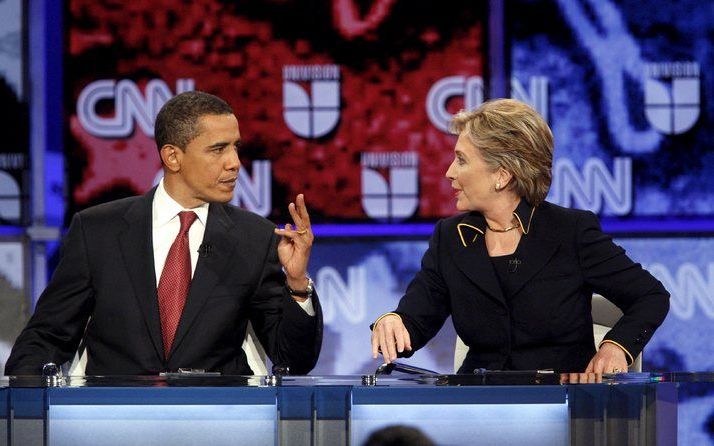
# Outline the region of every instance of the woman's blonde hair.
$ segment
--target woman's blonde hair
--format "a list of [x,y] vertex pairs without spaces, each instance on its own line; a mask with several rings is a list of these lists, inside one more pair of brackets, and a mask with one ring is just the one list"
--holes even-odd
[[457,135],[465,132],[469,140],[480,152],[487,164],[495,169],[502,167],[513,175],[513,179],[508,186],[518,195],[525,198],[531,205],[537,205],[544,201],[552,181],[553,135],[548,125],[537,112],[523,102],[511,99],[489,100],[473,111],[462,110],[451,119],[450,131]]

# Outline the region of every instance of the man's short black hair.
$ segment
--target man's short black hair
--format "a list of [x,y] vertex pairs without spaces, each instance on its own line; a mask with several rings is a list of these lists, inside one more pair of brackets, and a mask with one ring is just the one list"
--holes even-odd
[[168,101],[160,110],[155,120],[154,133],[156,143],[159,151],[165,144],[171,144],[185,150],[187,144],[199,134],[198,120],[201,116],[210,115],[217,115],[234,114],[229,104],[219,97],[208,93],[197,91],[180,93]]

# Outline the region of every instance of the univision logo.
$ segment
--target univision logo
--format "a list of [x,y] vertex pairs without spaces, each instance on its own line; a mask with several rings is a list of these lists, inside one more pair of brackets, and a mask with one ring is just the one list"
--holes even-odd
[[651,125],[658,131],[665,134],[681,134],[693,127],[699,117],[700,109],[700,68],[697,62],[646,63],[645,102],[645,114]]
[[[286,124],[294,134],[304,138],[319,138],[331,132],[336,126],[340,117],[340,78],[339,65],[291,65],[283,67],[283,114]],[[309,95],[303,84],[311,89]]]
[[399,221],[412,216],[416,211],[418,204],[418,152],[365,152],[361,154],[362,175],[362,203],[365,214],[374,219],[390,221]]

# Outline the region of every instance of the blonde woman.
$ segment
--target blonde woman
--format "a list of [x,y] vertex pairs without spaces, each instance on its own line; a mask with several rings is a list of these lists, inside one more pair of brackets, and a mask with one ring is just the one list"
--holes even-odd
[[[487,102],[474,111],[462,111],[453,118],[451,128],[458,138],[446,177],[453,187],[456,208],[465,213],[437,222],[421,267],[395,310],[379,317],[373,326],[372,347],[374,359],[381,352],[386,363],[411,354],[426,344],[439,330],[450,314],[457,333],[470,349],[458,373],[472,373],[474,369],[505,370],[553,369],[562,372],[618,373],[626,371],[665,317],[669,307],[669,295],[660,282],[634,262],[601,230],[597,217],[591,212],[564,208],[544,201],[550,186],[553,152],[553,136],[547,124],[532,108],[516,100],[502,99]],[[602,294],[623,310],[624,316],[609,333],[596,351],[592,332],[591,301],[593,291]]]

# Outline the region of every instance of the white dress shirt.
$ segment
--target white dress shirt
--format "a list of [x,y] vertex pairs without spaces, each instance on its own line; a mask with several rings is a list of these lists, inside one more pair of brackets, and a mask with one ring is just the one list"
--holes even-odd
[[193,277],[198,259],[198,250],[203,240],[207,221],[209,204],[205,203],[193,209],[185,209],[168,195],[161,179],[154,196],[152,208],[152,231],[153,249],[157,288],[168,253],[180,230],[180,221],[178,214],[183,211],[194,211],[198,217],[191,226],[188,233],[191,262],[191,276]]
[[[163,179],[161,179],[154,196],[152,206],[152,231],[153,251],[157,289],[168,253],[180,230],[180,221],[178,214],[183,211],[194,211],[198,217],[191,226],[188,233],[191,264],[191,277],[194,274],[199,256],[198,250],[203,241],[208,215],[209,204],[205,203],[192,209],[185,209],[170,196],[165,189]],[[311,298],[297,304],[309,315],[314,317],[315,313]]]

